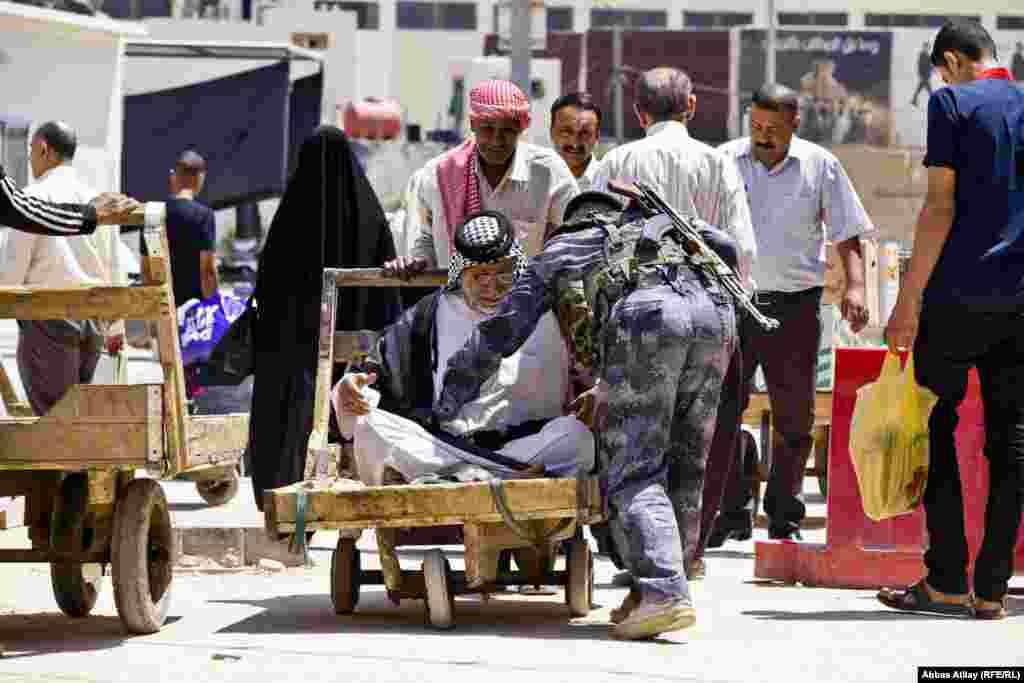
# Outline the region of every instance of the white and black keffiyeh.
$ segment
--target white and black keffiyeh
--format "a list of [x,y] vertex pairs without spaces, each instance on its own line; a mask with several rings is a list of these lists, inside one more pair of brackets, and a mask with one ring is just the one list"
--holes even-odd
[[449,269],[447,291],[458,290],[462,284],[462,274],[467,267],[495,263],[506,258],[513,257],[517,259],[514,274],[516,280],[524,272],[528,264],[527,258],[514,234],[513,226],[503,214],[495,211],[483,211],[469,215],[456,232],[454,238],[454,251]]

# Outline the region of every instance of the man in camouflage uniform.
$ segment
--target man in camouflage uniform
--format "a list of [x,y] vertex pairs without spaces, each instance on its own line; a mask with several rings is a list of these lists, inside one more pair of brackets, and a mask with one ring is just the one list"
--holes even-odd
[[[563,292],[583,280],[589,305],[594,309],[593,346],[597,386],[592,392],[604,490],[613,513],[612,526],[624,544],[624,561],[635,579],[632,592],[613,617],[615,638],[638,639],[690,627],[696,620],[685,574],[679,526],[667,493],[669,463],[676,462],[685,495],[699,500],[707,454],[715,422],[721,384],[736,341],[735,315],[731,297],[692,268],[670,235],[674,228],[666,215],[646,218],[637,212],[598,213],[609,205],[580,201],[566,213],[569,221],[533,260],[492,317],[480,323],[466,346],[451,358],[435,413],[443,423],[475,396],[484,380],[529,336],[540,317],[559,301]],[[724,243],[730,238],[709,228]]]

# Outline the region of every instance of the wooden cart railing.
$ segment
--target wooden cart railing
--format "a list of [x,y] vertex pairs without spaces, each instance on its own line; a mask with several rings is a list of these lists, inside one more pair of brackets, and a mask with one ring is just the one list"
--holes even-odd
[[155,477],[187,476],[201,483],[231,477],[237,487],[234,469],[248,436],[248,415],[189,417],[186,410],[185,387],[165,231],[163,204],[146,204],[143,235],[149,255],[143,258],[143,285],[138,287],[101,286],[62,289],[0,288],[0,317],[27,320],[82,319],[156,321],[157,351],[163,374],[163,384],[123,385],[74,385],[46,416],[0,418],[0,496],[25,496],[31,549],[0,549],[0,562],[49,562],[58,605],[71,616],[85,616],[95,605],[98,575],[83,568],[85,563],[111,564],[116,601],[121,617],[130,632],[155,632],[165,619],[175,549],[167,505],[161,487],[151,479],[133,479],[138,468]]

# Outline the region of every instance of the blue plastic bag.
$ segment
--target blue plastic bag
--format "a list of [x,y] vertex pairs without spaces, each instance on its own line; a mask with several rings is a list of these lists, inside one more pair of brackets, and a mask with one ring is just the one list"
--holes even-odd
[[192,299],[181,305],[178,310],[179,337],[183,366],[188,366],[206,361],[219,341],[225,334],[233,322],[242,315],[246,308],[247,300],[231,294],[219,293],[204,300]]

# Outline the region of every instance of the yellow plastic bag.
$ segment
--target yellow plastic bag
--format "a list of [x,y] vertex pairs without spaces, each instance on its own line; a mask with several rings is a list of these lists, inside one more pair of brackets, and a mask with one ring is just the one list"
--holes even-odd
[[905,370],[901,372],[899,355],[888,353],[878,380],[859,389],[852,419],[849,446],[865,512],[870,519],[878,521],[910,512],[921,502],[927,480],[929,462],[928,449],[928,419],[937,399],[931,391],[918,385],[914,378],[913,356],[908,362]]

